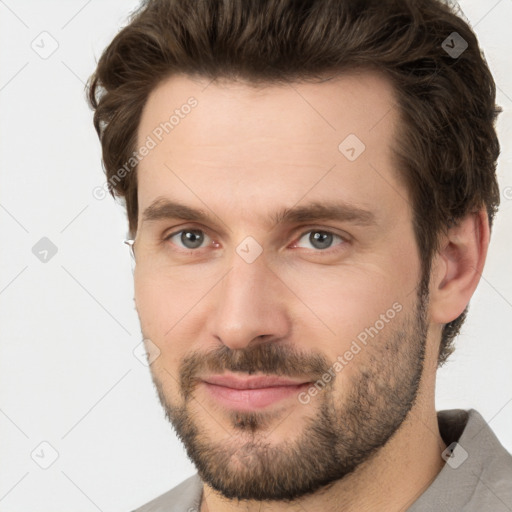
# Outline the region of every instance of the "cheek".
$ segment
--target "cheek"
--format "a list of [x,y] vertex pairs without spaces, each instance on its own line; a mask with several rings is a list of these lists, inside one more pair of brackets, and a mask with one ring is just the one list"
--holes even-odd
[[158,282],[146,278],[142,276],[140,271],[136,268],[134,274],[134,288],[136,308],[144,335],[150,338],[158,333],[162,333],[164,328],[163,323],[164,317],[163,313],[166,309],[165,304],[167,301],[167,294],[163,292]]
[[174,366],[173,360],[180,357],[180,353],[184,350],[180,345],[179,339],[183,338],[180,334],[186,322],[187,306],[186,301],[181,297],[178,290],[161,279],[147,277],[136,272],[134,280],[135,302],[143,336],[149,339],[157,345],[161,352],[158,364],[165,362],[165,366]]
[[157,331],[159,336],[165,335],[197,303],[204,291],[198,280],[189,277],[185,279],[179,275],[172,275],[168,272],[152,272],[145,268],[136,268],[134,274],[134,287],[136,307],[143,327],[150,328]]
[[[154,363],[157,367],[163,365],[169,370],[176,369],[181,360],[202,337],[201,332],[205,315],[200,300],[204,293],[204,287],[189,279],[187,283],[179,279],[150,276],[143,272],[135,270],[134,279],[135,302],[143,335],[157,345],[161,352],[161,357]],[[170,372],[174,375],[175,371]]]
[[[297,292],[313,312],[322,320],[323,326],[319,329],[311,329],[312,322],[316,320],[311,313],[305,314],[298,320],[304,327],[298,330],[306,334],[297,342],[309,343],[312,351],[322,353],[326,358],[330,367],[329,373],[335,374],[337,400],[344,400],[348,398],[356,379],[366,376],[374,375],[378,386],[379,374],[387,369],[399,331],[403,328],[407,313],[414,305],[415,295],[405,293],[387,275],[374,273],[371,278],[362,274],[356,273],[349,278],[346,271],[342,278],[324,282],[323,293],[310,290],[310,294]],[[319,286],[322,282],[317,278],[316,282]]]
[[135,272],[134,286],[135,290],[135,301],[142,332],[144,337],[151,340],[158,348],[160,352],[159,357],[151,364],[151,370],[165,389],[173,395],[178,377],[179,362],[183,355],[182,350],[173,340],[173,329],[176,306],[172,307],[172,296],[170,300],[168,292],[158,281],[145,279]]
[[396,302],[402,305],[407,296],[407,287],[401,279],[380,268],[369,266],[357,268],[346,266],[336,268],[329,267],[311,272],[302,272],[298,275],[287,277],[292,281],[294,290],[304,306],[297,310],[297,318],[305,325],[311,325],[312,321],[318,327],[317,338],[330,339],[337,350],[343,350],[345,346],[364,329],[371,326],[390,310]]

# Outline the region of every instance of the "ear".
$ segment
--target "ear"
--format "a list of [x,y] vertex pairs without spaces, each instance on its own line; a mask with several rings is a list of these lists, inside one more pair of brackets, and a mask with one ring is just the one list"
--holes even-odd
[[433,323],[446,324],[457,318],[464,311],[478,284],[484,267],[489,241],[490,233],[487,213],[485,208],[476,213],[469,214],[443,235],[439,251],[435,256],[433,261],[430,285],[430,318]]

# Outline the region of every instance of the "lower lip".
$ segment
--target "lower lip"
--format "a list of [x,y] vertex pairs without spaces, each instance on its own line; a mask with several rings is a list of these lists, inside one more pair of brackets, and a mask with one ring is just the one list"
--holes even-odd
[[306,383],[299,385],[266,387],[268,388],[246,389],[241,390],[212,384],[203,382],[208,392],[216,401],[229,408],[240,410],[251,410],[264,408],[270,405],[289,398],[293,397],[297,398],[299,393],[309,387],[312,383]]

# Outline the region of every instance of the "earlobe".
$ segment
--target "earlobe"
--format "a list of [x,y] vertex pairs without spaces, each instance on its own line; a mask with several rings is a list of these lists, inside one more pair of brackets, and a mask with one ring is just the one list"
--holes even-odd
[[448,230],[443,238],[440,250],[434,258],[430,286],[430,310],[432,322],[442,324],[449,323],[460,315],[466,307],[478,284],[484,267],[490,235],[487,211],[483,209],[478,212],[470,214]]

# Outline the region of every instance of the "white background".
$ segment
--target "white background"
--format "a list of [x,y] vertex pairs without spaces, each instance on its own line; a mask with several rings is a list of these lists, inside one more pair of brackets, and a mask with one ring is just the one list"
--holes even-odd
[[[132,509],[171,488],[195,472],[170,425],[165,420],[146,367],[132,353],[142,338],[134,308],[130,256],[122,243],[127,229],[123,210],[109,197],[95,200],[91,191],[105,182],[100,163],[100,149],[84,97],[84,85],[102,51],[137,4],[136,0],[89,0],[57,1],[1,0],[0,7],[0,231],[1,235],[0,312],[0,512],[54,512],[60,510],[118,512]],[[475,408],[483,415],[507,449],[512,452],[512,276],[512,174],[512,66],[510,55],[512,40],[512,0],[466,0],[460,4],[475,29],[498,85],[498,103],[505,108],[498,125],[503,148],[498,170],[503,203],[495,225],[485,273],[471,305],[470,315],[450,362],[438,373],[437,408]],[[44,264],[31,251],[40,238],[49,237],[59,252]],[[50,443],[60,456],[47,470],[40,468],[30,455],[43,464],[51,461],[52,451],[43,441]],[[45,52],[58,43],[57,51],[44,60],[30,47],[33,41]]]

